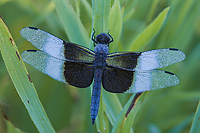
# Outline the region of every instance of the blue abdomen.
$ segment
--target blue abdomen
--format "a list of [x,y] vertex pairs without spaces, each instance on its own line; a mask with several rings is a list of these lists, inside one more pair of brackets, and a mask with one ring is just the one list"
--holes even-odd
[[101,92],[101,88],[102,74],[103,70],[100,68],[96,68],[94,75],[94,80],[92,93],[91,104],[91,114],[92,124],[94,124],[96,118],[98,113],[100,98]]

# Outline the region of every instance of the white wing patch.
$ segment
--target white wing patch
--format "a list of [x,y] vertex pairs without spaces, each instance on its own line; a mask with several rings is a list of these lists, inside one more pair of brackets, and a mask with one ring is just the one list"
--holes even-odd
[[59,60],[51,56],[48,56],[45,60],[45,64],[44,73],[57,80],[65,83],[65,82],[64,78],[65,79],[63,75],[64,71],[63,66],[64,66],[64,62],[63,60]]
[[54,57],[65,60],[64,51],[64,49],[63,40],[48,33],[42,30],[35,28],[25,27],[27,28],[23,28],[20,32],[21,35],[32,44],[37,48],[49,54]]
[[54,79],[64,83],[66,83],[64,75],[64,60],[62,60],[55,58],[48,54],[42,51],[32,50],[33,51],[28,50],[30,51],[25,51],[21,53],[21,54],[23,61],[29,64],[38,70],[48,75]]
[[130,88],[125,92],[123,93],[137,93],[147,91],[159,89],[168,87],[176,85],[180,83],[180,82],[179,78],[175,75],[169,72],[160,70],[152,70],[150,71],[138,72],[134,72],[134,76],[132,84]]
[[165,49],[160,49],[148,51],[142,52],[143,53],[139,56],[136,68],[133,70],[151,70],[160,68],[164,68],[164,67],[168,66],[177,62],[179,62],[185,59],[185,54],[181,51],[177,49],[167,48]]
[[150,70],[155,68],[159,68],[159,66],[160,66],[158,61],[159,61],[157,57],[157,53],[156,52],[158,51],[150,51],[152,52],[148,51],[150,52],[144,52],[139,56],[137,65],[135,69],[138,70],[136,69],[143,70]]
[[41,49],[41,50],[46,52],[47,53],[48,53],[53,56],[57,58],[62,59],[64,60],[65,58],[64,53],[64,49],[63,40],[60,39],[56,37],[51,35],[50,33],[48,38],[47,38],[45,43],[44,43],[42,48]]

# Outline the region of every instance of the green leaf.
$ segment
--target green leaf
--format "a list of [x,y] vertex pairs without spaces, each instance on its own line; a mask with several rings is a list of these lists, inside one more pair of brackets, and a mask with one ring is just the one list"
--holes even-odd
[[149,132],[152,133],[161,133],[161,132],[158,126],[154,124],[149,124]]
[[22,131],[14,126],[10,121],[5,119],[5,120],[7,127],[7,133],[26,133]]
[[[178,122],[180,123],[174,125],[174,129],[173,127],[170,131],[167,132],[170,133],[177,133],[182,132],[185,128],[186,126],[190,124],[194,115],[195,114],[191,114],[185,118],[180,121],[182,122]],[[200,133],[198,131],[195,133]],[[192,132],[190,133],[194,133],[196,132]]]
[[21,57],[13,39],[8,30],[8,29],[1,18],[0,23],[0,48],[2,56],[8,72],[16,89],[16,90],[25,106],[32,120],[39,132],[55,132],[49,120],[41,103],[38,97],[37,93],[25,67],[24,63],[22,62]]
[[111,36],[115,39],[114,40],[113,44],[110,45],[110,51],[116,51],[118,47],[117,45],[112,45],[114,44],[118,44],[122,30],[122,23],[123,19],[122,17],[122,13],[119,0],[115,0],[115,1],[110,11],[109,18],[109,22],[108,24]]
[[159,2],[161,1],[159,0],[153,0],[152,3],[152,4],[147,16],[147,22],[150,22],[152,19],[156,9],[158,9],[155,7],[157,7]]
[[123,133],[126,132],[134,132],[131,129],[132,126],[135,119],[135,117],[137,113],[140,108],[140,106],[141,106],[144,99],[148,93],[149,92],[145,92],[138,98],[137,98],[133,107],[126,118],[125,115],[126,115],[128,108],[129,110],[129,107],[135,96],[135,94],[132,95],[129,100],[124,107],[117,118],[117,119],[113,128],[112,133],[119,132]]
[[200,131],[200,118],[199,120],[200,116],[200,100],[197,108],[196,111],[192,124],[190,131],[190,133],[199,133]]
[[81,2],[83,5],[83,6],[85,9],[91,21],[92,19],[92,8],[88,1],[86,0],[81,0]]
[[130,19],[131,19],[131,16],[135,13],[136,9],[137,8],[132,8],[134,9],[131,9],[128,13],[124,15],[123,20],[123,22],[125,22]]
[[[116,122],[115,120],[114,126],[112,130],[112,133],[121,132],[122,131],[122,127],[126,118],[125,117],[126,113],[128,109],[131,104],[131,103],[135,96],[135,94],[133,94],[130,98],[129,100],[123,108],[120,113],[117,117]],[[128,130],[128,132],[130,132],[130,128],[126,130]]]
[[79,17],[73,8],[70,4],[68,0],[53,0],[55,4],[55,5],[58,15],[59,16],[67,34],[71,42],[72,42],[83,45],[84,46],[89,46],[89,37]]
[[103,93],[102,92],[103,96],[103,101],[105,102],[106,108],[106,114],[112,126],[113,124],[114,126],[114,124],[116,121],[117,117],[122,109],[122,106],[120,101],[117,95],[113,93],[106,92],[105,90],[102,91]]
[[93,13],[93,22],[92,22],[94,30],[96,31],[96,35],[97,34],[104,32],[108,32],[108,27],[109,17],[111,2],[110,0],[94,0],[92,1]]
[[139,110],[144,100],[148,94],[150,92],[144,92],[139,96],[140,97],[136,99],[134,107],[132,109],[128,115],[128,116],[125,122],[122,127],[122,131],[121,129],[122,132],[126,132],[130,131],[131,127],[132,127],[135,120],[135,117]]
[[159,31],[161,28],[166,18],[168,12],[170,8],[168,7],[164,9],[152,23],[145,29],[144,29],[142,33],[138,35],[134,42],[132,44],[130,48],[130,50],[138,50],[145,46]]

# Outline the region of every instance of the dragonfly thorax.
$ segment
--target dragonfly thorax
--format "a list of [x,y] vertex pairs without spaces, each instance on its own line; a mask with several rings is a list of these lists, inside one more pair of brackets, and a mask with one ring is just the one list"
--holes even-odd
[[94,53],[95,51],[95,56],[94,67],[99,67],[104,68],[106,64],[105,58],[106,59],[109,52],[109,47],[107,45],[103,44],[98,44],[95,46]]
[[97,44],[94,49],[95,54],[100,54],[107,55],[109,53],[109,49],[108,45],[104,44]]

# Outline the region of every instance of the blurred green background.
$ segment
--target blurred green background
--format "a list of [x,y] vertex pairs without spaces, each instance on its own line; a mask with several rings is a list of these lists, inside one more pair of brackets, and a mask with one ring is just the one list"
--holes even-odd
[[[135,49],[136,51],[141,50],[147,50],[172,47],[182,50],[186,55],[186,59],[182,62],[175,64],[163,69],[172,72],[179,76],[181,83],[176,86],[150,92],[144,101],[136,116],[133,127],[136,132],[168,132],[172,133],[177,132],[185,133],[190,131],[192,122],[200,97],[200,85],[199,83],[200,77],[200,1],[198,0],[137,0],[120,0],[121,7],[123,11],[124,16],[132,12],[131,16],[123,21],[122,32],[119,41],[119,46],[116,51],[110,52],[125,51],[131,45],[134,40],[154,19],[164,8],[171,6],[165,22],[159,33],[145,46],[141,49]],[[91,125],[90,114],[90,89],[79,89],[56,81],[45,75],[28,65],[26,65],[33,83],[34,83],[41,101],[52,124],[56,131],[65,132],[97,132],[95,126]],[[37,27],[44,30],[65,40],[69,40],[60,21],[53,2],[49,0],[0,0],[0,15],[8,27],[20,52],[29,49],[35,48],[23,38],[19,33],[22,28],[29,26]],[[2,59],[0,57],[0,110],[3,111],[14,126],[26,132],[38,132],[31,120],[12,83]],[[91,0],[69,0],[72,5],[80,16],[80,18],[89,36],[92,28],[92,4]],[[1,113],[0,116],[0,133],[6,132],[6,124]],[[123,105],[125,104],[130,95],[120,94],[119,97]]]

